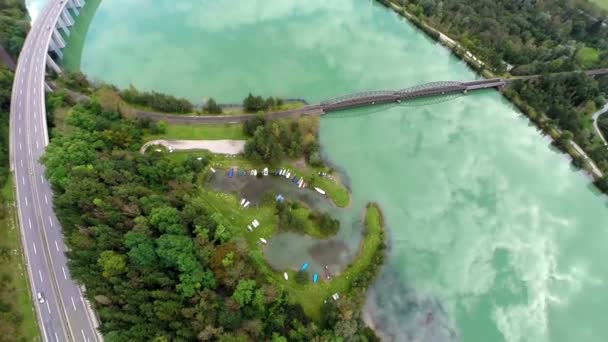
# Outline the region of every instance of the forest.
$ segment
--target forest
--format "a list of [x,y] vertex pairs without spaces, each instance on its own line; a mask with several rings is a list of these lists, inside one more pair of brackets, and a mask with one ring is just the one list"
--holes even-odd
[[0,45],[2,45],[8,53],[14,57],[18,55],[24,43],[30,25],[26,7],[23,0],[2,0],[0,3]]
[[593,68],[608,66],[608,24],[600,12],[583,11],[580,2],[564,0],[536,1],[490,0],[446,0],[442,1],[426,0],[390,0],[399,5],[404,5],[409,12],[458,41],[467,49],[487,63],[495,71],[501,73],[507,70],[516,75],[535,74]]
[[183,98],[178,98],[170,95],[159,93],[154,91],[148,92],[137,90],[135,87],[131,86],[129,88],[121,91],[120,94],[123,100],[129,103],[160,111],[164,112],[181,114],[193,112],[195,106],[189,101]]
[[[195,181],[207,161],[189,158],[183,162],[161,153],[138,154],[146,128],[145,123],[121,118],[120,114],[104,109],[96,102],[75,106],[65,121],[70,128],[56,134],[43,158],[55,195],[56,212],[62,224],[69,248],[70,268],[74,277],[87,286],[87,296],[94,304],[101,318],[101,329],[107,341],[245,341],[254,340],[277,341],[363,341],[376,340],[375,335],[352,313],[360,310],[361,302],[346,300],[324,304],[320,321],[313,322],[282,288],[261,274],[249,256],[248,245],[241,237],[226,236],[223,224],[196,195],[200,185]],[[366,287],[374,276],[360,280]]]

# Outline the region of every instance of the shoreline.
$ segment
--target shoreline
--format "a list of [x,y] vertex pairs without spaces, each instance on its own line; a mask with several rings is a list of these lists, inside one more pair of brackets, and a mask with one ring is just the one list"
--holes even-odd
[[[404,18],[432,39],[449,49],[453,54],[463,61],[476,73],[486,78],[493,78],[497,76],[485,67],[486,64],[475,56],[456,41],[437,29],[407,11],[405,7],[394,2],[394,0],[377,0],[377,2]],[[563,135],[562,129],[558,127],[547,127],[542,124],[549,121],[544,112],[537,113],[537,117],[532,115],[528,104],[520,98],[518,94],[502,90],[497,91],[512,105],[524,115],[539,131],[547,134],[554,145],[558,145],[558,141]],[[566,147],[557,147],[562,152],[571,158],[571,164],[575,164],[576,160],[582,159],[582,166],[574,166],[583,171],[591,178],[591,183],[603,193],[608,195],[608,192],[604,192],[601,188],[596,185],[596,182],[604,178],[604,176],[597,166],[596,162],[573,140],[570,140]]]

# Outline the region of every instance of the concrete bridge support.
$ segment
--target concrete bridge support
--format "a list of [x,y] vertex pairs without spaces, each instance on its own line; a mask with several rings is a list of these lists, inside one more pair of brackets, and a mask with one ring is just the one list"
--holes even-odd
[[71,10],[74,11],[75,15],[78,16],[79,14],[78,6],[75,4],[74,0],[68,0],[68,5]]
[[51,36],[50,45],[51,51],[55,52],[58,56],[58,57],[62,59],[63,57],[63,53],[61,49],[52,37]]
[[58,17],[58,21],[59,27],[63,30],[67,37],[68,35],[69,37],[70,31],[68,27],[61,17]]
[[71,15],[67,9],[65,7],[61,14],[61,18],[63,19],[67,26],[72,26],[74,25],[74,21]]
[[63,38],[57,29],[55,28],[53,31],[52,39],[57,43],[60,48],[65,48],[66,44],[65,40]]
[[58,74],[62,73],[62,72],[61,68],[58,65],[52,58],[51,56],[47,54],[46,58],[46,62],[47,66],[51,68],[54,72]]

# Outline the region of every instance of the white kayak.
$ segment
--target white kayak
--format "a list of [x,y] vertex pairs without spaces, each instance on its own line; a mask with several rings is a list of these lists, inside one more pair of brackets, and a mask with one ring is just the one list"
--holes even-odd
[[315,190],[319,193],[323,195],[327,194],[326,193],[324,190],[317,187],[314,187]]
[[286,273],[288,272],[284,272],[284,276],[285,280],[288,280],[289,278],[288,274]]

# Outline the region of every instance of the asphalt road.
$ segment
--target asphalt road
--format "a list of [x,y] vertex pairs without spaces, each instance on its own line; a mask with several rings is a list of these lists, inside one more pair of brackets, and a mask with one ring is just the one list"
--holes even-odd
[[[11,153],[11,166],[14,172],[17,195],[17,205],[21,232],[32,292],[44,341],[99,341],[100,337],[95,329],[96,322],[91,310],[79,287],[70,277],[65,254],[66,248],[59,223],[53,211],[53,198],[49,183],[44,176],[44,167],[38,162],[48,143],[46,120],[44,85],[47,53],[52,33],[58,17],[66,4],[61,0],[51,0],[39,16],[28,35],[18,61],[12,93],[10,125]],[[45,301],[41,304],[36,297],[39,292],[44,294]]]

